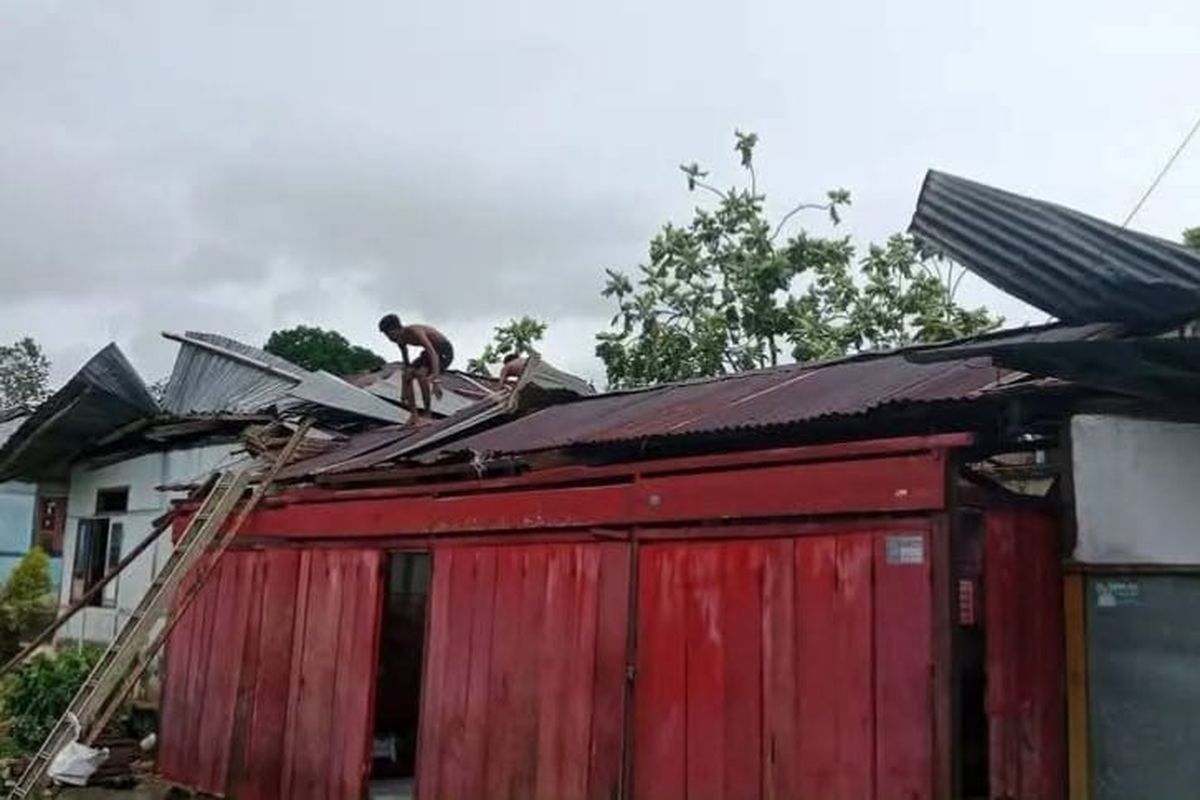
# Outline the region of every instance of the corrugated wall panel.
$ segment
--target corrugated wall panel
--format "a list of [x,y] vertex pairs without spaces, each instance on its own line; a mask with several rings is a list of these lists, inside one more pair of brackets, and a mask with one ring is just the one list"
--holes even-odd
[[565,544],[439,548],[435,551],[425,689],[422,700],[418,796],[440,800],[483,797],[514,800],[612,797],[618,788],[628,570],[627,548],[619,544]]
[[372,690],[377,652],[382,551],[358,550],[228,552],[173,634],[168,647],[159,766],[167,779],[208,792],[249,800],[281,797],[356,798],[364,791],[369,752]]
[[731,543],[646,545],[641,551],[639,568],[638,647],[634,716],[633,797],[645,800],[820,797],[824,800],[932,796],[932,727],[929,678],[931,615],[926,535],[918,530],[907,536],[906,560],[893,559],[884,535],[864,534]]

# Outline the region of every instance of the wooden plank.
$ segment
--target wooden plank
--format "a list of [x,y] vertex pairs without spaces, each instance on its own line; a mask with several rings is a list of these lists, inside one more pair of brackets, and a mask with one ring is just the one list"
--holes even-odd
[[1033,583],[1021,592],[1028,629],[1025,651],[1028,665],[1027,690],[1024,694],[1022,728],[1034,732],[1034,746],[1025,750],[1025,780],[1022,785],[1029,797],[1061,799],[1066,785],[1066,734],[1064,672],[1065,668],[1062,581],[1058,531],[1050,515],[1030,510],[1017,510],[1020,539],[1025,549]]
[[288,504],[258,510],[239,533],[239,537],[327,538],[333,536],[375,537],[418,536],[491,531],[509,532],[662,523],[703,522],[708,520],[874,512],[896,513],[937,510],[945,507],[944,462],[940,452],[856,460],[809,463],[676,474],[608,485],[575,485],[536,489],[524,478],[507,491],[470,491],[463,485],[441,495],[424,486],[413,494],[364,498],[352,503],[337,502]]
[[625,737],[626,653],[630,607],[630,545],[614,543],[594,546],[599,553],[595,616],[594,690],[591,711],[591,726],[587,796],[589,800],[610,800],[618,794],[621,782],[623,741]]
[[575,546],[570,547],[571,569],[572,616],[568,618],[568,630],[566,650],[570,655],[561,696],[563,709],[562,764],[557,787],[558,797],[582,799],[588,797],[588,786],[593,707],[596,676],[597,615],[600,563],[603,545]]
[[724,784],[722,796],[725,800],[756,800],[762,796],[763,665],[763,579],[764,553],[768,543],[748,542],[725,546],[721,557],[724,624],[722,634],[725,684],[724,701]]
[[762,635],[763,661],[763,730],[762,757],[763,797],[767,800],[788,800],[799,796],[797,768],[799,752],[798,728],[800,713],[796,684],[798,654],[796,644],[796,599],[794,542],[787,540],[778,540],[764,544]]
[[679,547],[680,556],[686,565],[684,596],[686,647],[685,694],[686,720],[685,734],[687,782],[685,796],[693,800],[721,800],[724,784],[725,688],[726,684],[723,633],[727,623],[721,590],[722,558],[728,547],[719,546]]
[[301,558],[297,551],[264,551],[262,557],[265,567],[258,646],[258,665],[254,685],[246,771],[231,776],[231,797],[264,799],[281,797],[285,762],[285,742],[288,736],[289,699],[292,693],[292,655],[298,615],[302,618],[306,606],[298,592]]
[[481,547],[472,552],[476,575],[471,591],[473,614],[470,632],[470,661],[468,680],[464,738],[464,757],[466,761],[461,782],[463,798],[484,797],[484,781],[487,756],[487,731],[489,723],[503,726],[503,720],[493,720],[490,711],[490,671],[493,634],[496,626],[495,603],[497,560],[495,547]]
[[836,706],[837,767],[834,798],[869,798],[874,796],[874,668],[872,597],[873,542],[871,535],[838,536],[834,613],[837,646],[834,654],[837,665],[833,682],[826,689]]
[[838,699],[833,688],[839,684],[841,663],[837,651],[840,639],[836,624],[837,542],[833,537],[815,537],[795,541],[796,630],[798,734],[797,762],[799,797],[838,799]]
[[931,627],[933,670],[932,675],[933,751],[934,764],[933,779],[933,797],[939,800],[957,800],[959,793],[956,777],[957,753],[959,746],[955,733],[955,699],[956,693],[953,644],[955,587],[951,543],[951,528],[945,515],[936,515],[931,522],[928,553],[931,573]]
[[442,668],[444,675],[440,691],[441,738],[438,771],[439,796],[451,800],[464,797],[464,786],[470,766],[466,751],[465,730],[471,657],[471,635],[473,630],[474,594],[477,565],[475,551],[465,551],[455,556],[450,578],[448,603],[449,609],[447,648]]
[[[245,632],[240,673],[230,739],[228,772],[226,794],[231,797],[255,798],[254,785],[246,779],[250,770],[259,768],[250,758],[255,691],[260,666],[263,631],[263,602],[266,579],[266,552],[240,554],[247,559],[249,566],[245,579],[249,588],[249,601],[245,608]],[[276,624],[275,619],[268,624]]]
[[[529,643],[521,640],[522,590],[526,566],[525,547],[498,549],[494,613],[494,624],[489,673],[489,719],[504,720],[504,724],[488,725],[484,771],[485,792],[480,797],[509,798],[509,782],[519,749],[522,745],[510,723],[521,713],[521,699],[516,690],[518,662]],[[423,794],[422,798],[438,798],[438,793]]]
[[200,731],[199,760],[206,770],[205,783],[198,785],[213,794],[224,794],[227,787],[230,751],[247,627],[246,611],[250,604],[252,565],[250,554],[227,554],[220,560],[219,573],[213,580],[219,591],[214,610],[213,637],[220,644],[212,648],[207,667],[210,673]]
[[423,798],[437,798],[443,796],[440,781],[440,766],[442,759],[443,703],[446,693],[443,689],[448,656],[454,631],[450,623],[452,600],[450,585],[458,554],[455,549],[437,548],[432,553],[432,567],[428,614],[429,618],[420,719],[420,731],[416,780],[416,793]]
[[685,563],[679,548],[668,546],[645,546],[640,552],[638,595],[638,643],[634,700],[634,744],[633,797],[637,800],[668,800],[685,797],[686,784],[685,737],[686,638],[683,589]]
[[537,669],[539,646],[545,634],[545,623],[547,616],[546,599],[549,548],[541,546],[525,547],[518,638],[522,649],[517,652],[514,674],[513,697],[516,707],[509,733],[520,746],[508,766],[507,799],[512,800],[524,800],[535,796],[539,753],[537,748],[540,705],[543,699],[539,690],[540,676]]
[[1070,800],[1090,800],[1090,754],[1088,708],[1088,683],[1086,611],[1086,581],[1084,575],[1070,572],[1063,577],[1066,675],[1067,688],[1068,738],[1068,784]]
[[[875,609],[876,793],[877,800],[917,800],[932,797],[932,728],[929,678],[931,667],[931,589],[928,557],[918,564],[889,564],[887,558],[887,534],[875,536]],[[924,553],[928,554],[928,535],[922,534]]]
[[288,694],[286,709],[286,721],[283,731],[283,755],[281,777],[282,797],[291,797],[295,783],[298,721],[303,688],[302,677],[302,659],[309,608],[309,589],[314,560],[317,556],[316,551],[301,551],[295,593],[297,607],[294,619],[293,634],[290,640]]
[[572,628],[578,624],[577,611],[574,607],[573,576],[571,572],[572,557],[568,547],[547,547],[547,569],[543,604],[544,612],[542,634],[536,641],[538,706],[536,752],[534,771],[535,793],[531,796],[540,800],[554,800],[563,796],[560,789],[565,752],[565,713],[567,675],[572,659],[565,646],[570,638]]
[[199,739],[200,724],[204,713],[207,681],[209,677],[207,667],[213,646],[212,631],[213,614],[218,594],[217,583],[209,583],[196,597],[191,605],[195,612],[195,645],[190,656],[188,689],[186,704],[188,708],[188,726],[182,739],[182,750],[186,759],[186,780],[189,785],[198,785],[204,782],[204,762],[196,756],[200,746]]
[[380,625],[383,553],[379,551],[347,551],[338,558],[337,567],[342,571],[345,591],[341,619],[337,636],[338,657],[333,693],[334,697],[330,719],[331,753],[329,763],[327,797],[360,797],[366,790],[374,725],[374,688],[379,661],[378,644]]

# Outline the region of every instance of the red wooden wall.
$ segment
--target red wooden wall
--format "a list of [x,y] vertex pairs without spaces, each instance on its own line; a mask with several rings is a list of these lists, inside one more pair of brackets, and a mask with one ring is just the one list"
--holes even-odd
[[229,552],[170,637],[161,715],[160,770],[167,779],[209,792],[247,800],[258,798],[340,798],[360,796],[365,785],[379,619],[382,551],[363,550],[277,550]]
[[434,800],[552,800],[617,797],[620,782],[629,570],[629,545],[616,543],[436,547],[418,762],[418,796]]
[[931,618],[928,535],[919,529],[920,550],[908,547],[906,563],[889,563],[886,534],[860,534],[702,544],[647,545],[640,554],[633,797],[643,800],[732,800],[736,798],[915,799],[932,797]]
[[984,565],[986,632],[987,710],[989,721],[989,765],[992,798],[996,800],[1054,800],[1065,795],[1065,670],[1062,586],[1059,533],[1052,517],[1033,510],[1009,509],[988,511]]

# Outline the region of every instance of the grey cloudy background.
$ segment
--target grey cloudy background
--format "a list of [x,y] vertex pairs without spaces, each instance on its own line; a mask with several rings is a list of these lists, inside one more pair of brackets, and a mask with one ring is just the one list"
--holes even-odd
[[[437,324],[470,356],[498,321],[525,312],[553,320],[545,353],[563,366],[598,378],[591,336],[608,318],[599,294],[604,266],[634,266],[661,221],[685,218],[695,198],[684,192],[676,164],[697,159],[724,184],[736,177],[731,134],[735,127],[759,132],[762,183],[780,205],[845,185],[855,196],[844,228],[865,242],[906,227],[924,171],[932,166],[1121,220],[1200,111],[1200,3],[1190,0],[863,1],[850,3],[643,1],[371,2],[136,0],[6,0],[0,17],[0,342],[28,334],[43,342],[61,380],[108,340],[118,341],[150,381],[168,371],[175,347],[157,336],[161,329],[211,329],[258,344],[272,328],[303,323],[339,328],[353,340],[387,352],[373,325],[384,310]],[[1200,221],[1200,145],[1182,158],[1133,226],[1171,238]],[[990,304],[1016,323],[1042,320],[1040,315],[979,282],[966,286],[964,300]]]

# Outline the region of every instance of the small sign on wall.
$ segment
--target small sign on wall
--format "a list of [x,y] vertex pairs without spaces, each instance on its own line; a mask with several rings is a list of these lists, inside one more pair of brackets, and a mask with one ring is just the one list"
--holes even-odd
[[919,535],[890,535],[886,537],[885,552],[886,563],[890,565],[919,565],[924,563],[925,557],[924,536]]
[[1140,590],[1139,581],[1132,579],[1104,579],[1094,581],[1097,608],[1113,608],[1140,604]]

